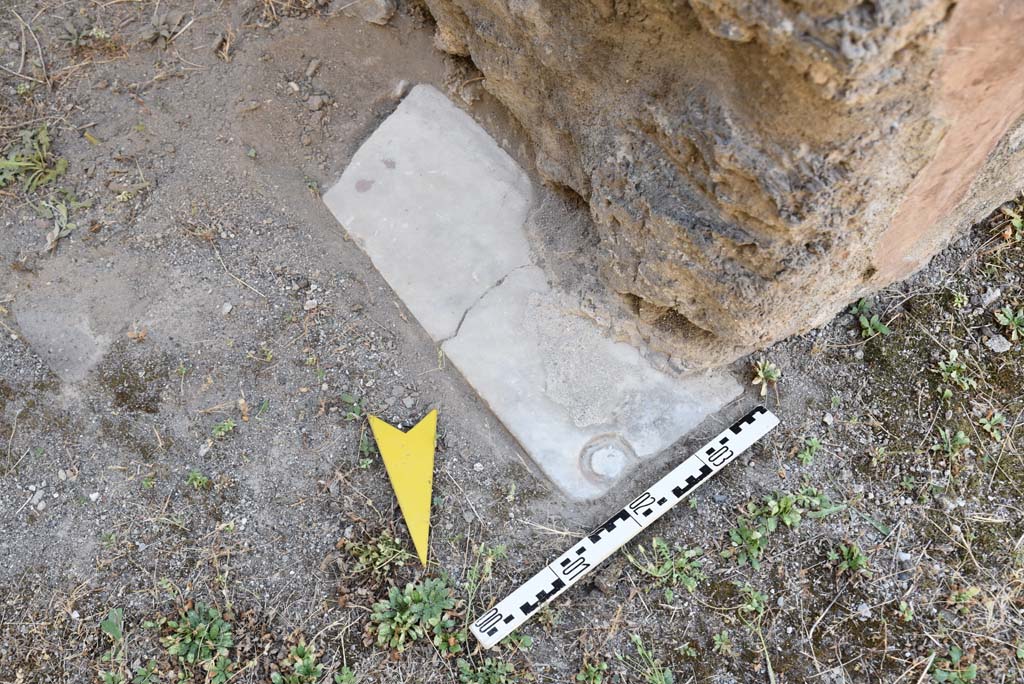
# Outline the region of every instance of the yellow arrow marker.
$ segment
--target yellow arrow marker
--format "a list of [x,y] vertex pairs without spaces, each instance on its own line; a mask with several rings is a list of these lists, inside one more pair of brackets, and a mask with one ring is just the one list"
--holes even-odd
[[374,416],[369,416],[369,423],[384,462],[401,510],[420,560],[425,567],[427,562],[437,411],[433,410],[407,432],[403,432]]

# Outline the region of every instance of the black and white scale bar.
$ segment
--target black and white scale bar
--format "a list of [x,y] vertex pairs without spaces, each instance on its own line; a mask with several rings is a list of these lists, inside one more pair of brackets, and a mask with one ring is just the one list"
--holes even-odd
[[778,418],[763,407],[758,407],[716,437],[621,510],[475,621],[470,629],[485,649],[493,646],[530,618],[536,610],[556,598],[633,538],[779,424]]

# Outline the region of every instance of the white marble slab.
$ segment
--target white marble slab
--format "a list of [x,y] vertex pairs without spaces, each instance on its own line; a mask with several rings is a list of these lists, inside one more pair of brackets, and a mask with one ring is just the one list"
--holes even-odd
[[638,461],[662,451],[740,393],[739,383],[725,372],[673,377],[656,370],[634,347],[609,339],[562,294],[551,289],[542,270],[533,264],[523,225],[531,204],[531,185],[522,170],[471,118],[431,86],[418,86],[363,144],[337,184],[323,197],[326,204],[430,335],[546,475],[571,499],[589,499],[602,495]]

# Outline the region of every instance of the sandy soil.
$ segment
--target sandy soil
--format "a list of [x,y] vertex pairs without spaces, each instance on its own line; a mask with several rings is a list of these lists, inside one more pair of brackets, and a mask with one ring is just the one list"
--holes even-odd
[[[19,179],[0,193],[0,682],[269,681],[272,672],[290,673],[289,650],[302,640],[316,647],[323,671],[299,682],[329,681],[347,665],[364,682],[638,681],[762,682],[971,681],[1024,682],[1024,463],[1017,445],[1024,408],[1021,347],[994,311],[1024,306],[1022,237],[1010,222],[1017,203],[979,224],[914,279],[880,294],[872,309],[892,331],[866,339],[852,314],[764,353],[783,373],[765,398],[784,426],[640,539],[704,550],[695,591],[670,584],[686,570],[670,558],[656,568],[620,555],[520,631],[527,636],[484,655],[469,638],[454,657],[423,638],[401,653],[377,643],[371,605],[405,583],[440,577],[452,591],[454,633],[755,402],[759,388],[639,473],[611,500],[568,506],[528,463],[520,449],[444,359],[322,205],[317,194],[337,178],[360,143],[397,103],[403,83],[429,82],[457,97],[527,169],[532,157],[512,121],[480,89],[473,67],[432,49],[430,17],[408,4],[384,27],[299,2],[19,2],[0,8],[0,143],[8,157],[22,134],[46,124],[66,172],[31,192]],[[364,420],[367,411],[410,426],[432,407],[441,411],[430,568],[387,562],[379,573],[362,571],[353,549],[391,535],[411,549]],[[168,654],[169,619],[200,602],[217,606],[234,629],[221,680]],[[549,244],[585,261],[586,220],[573,200],[549,191],[550,216],[533,231],[572,220],[574,235],[550,234]],[[738,563],[729,532],[747,523],[769,538],[757,569]],[[812,486],[829,501],[789,500],[789,516],[769,513],[764,497]],[[124,612],[120,639],[99,626],[113,608]],[[63,206],[73,227],[47,247]],[[811,459],[797,457],[809,437],[822,444]],[[868,565],[858,572],[854,544]],[[733,369],[749,381],[751,365]]]

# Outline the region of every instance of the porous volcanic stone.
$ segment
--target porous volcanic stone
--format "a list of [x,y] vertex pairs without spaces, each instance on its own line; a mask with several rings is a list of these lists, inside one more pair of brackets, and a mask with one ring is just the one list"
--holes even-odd
[[1024,2],[929,0],[759,0],[625,0],[425,0],[437,21],[437,46],[471,58],[484,75],[484,86],[511,110],[535,144],[537,169],[549,182],[572,189],[588,202],[600,239],[596,257],[604,282],[627,299],[643,336],[684,368],[720,364],[788,335],[822,324],[846,303],[912,273],[959,231],[1015,193],[1024,172]]

